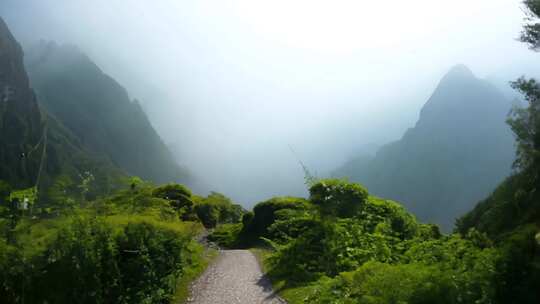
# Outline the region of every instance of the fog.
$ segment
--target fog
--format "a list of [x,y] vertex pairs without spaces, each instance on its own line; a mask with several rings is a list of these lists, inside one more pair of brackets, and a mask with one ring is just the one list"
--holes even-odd
[[0,12],[22,45],[30,45],[41,39],[76,45],[93,59],[102,69],[126,87],[131,97],[140,100],[157,130],[176,155],[180,163],[186,166],[206,185],[205,190],[219,191],[248,206],[274,195],[306,195],[300,159],[314,173],[323,175],[355,156],[364,153],[373,153],[378,146],[399,138],[406,129],[414,125],[421,107],[446,71],[455,64],[462,63],[470,67],[477,76],[492,79],[501,86],[524,73],[533,76],[540,66],[539,57],[517,40],[524,17],[519,0],[393,1],[240,0],[220,1],[186,0],[182,1],[60,0],[1,0]]

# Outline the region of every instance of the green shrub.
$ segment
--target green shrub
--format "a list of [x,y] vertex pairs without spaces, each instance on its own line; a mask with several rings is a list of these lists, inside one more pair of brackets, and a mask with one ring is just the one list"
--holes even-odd
[[275,242],[282,244],[295,239],[301,236],[307,232],[307,230],[314,229],[319,222],[312,216],[307,215],[304,213],[299,214],[298,210],[287,209],[277,210],[276,213],[277,220],[268,227],[268,234],[267,238]]
[[406,211],[401,205],[392,201],[371,196],[367,199],[366,199],[357,212],[356,217],[363,227],[364,231],[372,233],[377,232],[398,237],[401,239],[408,239],[417,236],[419,232],[419,225],[414,216]]
[[352,183],[339,179],[326,179],[319,181],[310,187],[310,202],[320,207],[321,212],[321,216],[335,216],[344,218],[354,216],[368,197],[368,193],[365,188],[358,184]]
[[538,225],[530,224],[518,228],[507,237],[500,248],[500,259],[497,260],[495,285],[497,292],[497,299],[502,303],[540,303],[540,294],[537,287],[540,286],[540,245],[537,240],[538,234]]
[[8,245],[4,240],[0,240],[0,303],[167,303],[173,293],[178,278],[200,258],[200,247],[192,239],[197,231],[193,225],[182,223],[177,220],[172,222],[160,221],[148,216],[126,216],[98,217],[88,214],[88,210],[80,210],[79,215],[75,214],[69,217],[34,222],[24,221],[17,227],[17,244]]
[[159,198],[167,200],[174,209],[178,212],[181,219],[186,220],[197,220],[196,216],[194,212],[194,204],[192,200],[192,193],[188,188],[183,185],[177,184],[166,184],[168,185],[161,186],[153,190],[153,196]]
[[242,224],[224,224],[219,226],[213,231],[208,236],[208,240],[217,244],[222,247],[227,248],[233,248],[242,246],[241,238]]
[[451,283],[448,276],[435,267],[418,264],[393,265],[377,262],[367,262],[356,271],[349,273],[343,273],[332,282],[326,284],[324,288],[318,290],[305,302],[324,303],[333,303],[332,298],[336,299],[334,290],[341,296],[337,303],[359,303],[382,304],[402,303],[417,304],[444,303],[455,303],[455,288]]
[[245,229],[246,229],[246,233],[250,234],[253,238],[264,237],[268,237],[269,233],[268,228],[278,219],[279,215],[278,211],[286,209],[292,210],[303,211],[307,212],[310,208],[308,203],[304,198],[288,197],[276,197],[256,205],[253,210],[253,218]]
[[[177,210],[171,202],[181,201],[186,192],[180,187],[153,188],[147,185],[124,190],[113,196],[86,203],[85,209],[74,206],[60,216],[48,219],[40,219],[23,216],[13,229],[9,228],[11,238],[0,237],[0,303],[166,303],[174,293],[177,279],[182,277],[185,271],[198,263],[202,249],[193,239],[202,227],[196,223],[179,221]],[[6,219],[0,219],[0,229],[4,226]]]
[[231,223],[239,223],[245,211],[240,205],[235,204],[227,197],[220,193],[212,192],[206,198],[202,197],[195,197],[195,211],[198,217],[206,228],[215,228],[218,224]]
[[401,250],[399,249],[400,239],[388,235],[366,232],[358,221],[351,219],[346,219],[337,223],[321,220],[313,220],[309,221],[308,229],[302,229],[302,233],[295,238],[290,238],[288,242],[283,245],[277,245],[277,250],[270,259],[273,275],[282,278],[286,277],[292,281],[317,279],[322,275],[333,277],[341,272],[353,270],[368,261],[394,262],[400,259]]

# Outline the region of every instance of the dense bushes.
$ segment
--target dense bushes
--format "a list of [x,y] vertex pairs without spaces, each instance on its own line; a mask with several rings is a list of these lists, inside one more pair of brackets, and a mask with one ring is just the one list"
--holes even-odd
[[192,194],[190,190],[186,187],[182,185],[178,184],[169,184],[157,188],[153,190],[152,195],[155,197],[167,200],[172,207],[178,212],[181,219],[186,220],[192,220],[196,219],[196,217],[193,209],[194,205],[192,198]]
[[299,235],[308,227],[314,208],[304,198],[286,197],[276,197],[258,204],[254,207],[252,212],[243,212],[241,219],[241,223],[224,225],[219,226],[209,235],[209,239],[216,242],[220,245],[228,248],[235,247],[244,248],[259,244],[266,239],[270,239],[274,241],[284,241]]
[[215,229],[212,233],[208,235],[208,240],[217,244],[225,248],[234,248],[245,247],[245,243],[241,237],[242,229],[243,228],[242,224],[222,224]]
[[0,236],[0,303],[168,303],[174,294],[177,283],[186,272],[199,264],[202,248],[193,240],[203,226],[195,222],[182,222],[178,216],[183,214],[172,201],[180,201],[184,197],[175,196],[181,188],[168,186],[155,189],[145,186],[135,189],[125,190],[111,197],[88,203],[85,208],[74,207],[64,211],[62,216],[48,219],[21,217],[13,229],[2,229],[2,233],[11,230],[12,238],[6,233]]
[[480,249],[471,242],[456,236],[452,236],[440,240],[425,242],[416,242],[403,256],[403,260],[396,262],[367,261],[353,271],[342,273],[330,280],[325,277],[314,283],[306,296],[306,303],[411,303],[493,303],[497,289],[494,275],[494,267],[498,257],[495,249]]
[[321,280],[319,286],[313,290],[311,294],[307,296],[306,302],[317,303],[370,303],[377,304],[400,303],[418,304],[445,303],[455,303],[455,288],[450,281],[450,276],[443,273],[435,267],[421,264],[408,264],[394,265],[377,262],[367,262],[353,272],[343,273],[331,280]]
[[320,181],[311,186],[309,190],[310,194],[310,201],[321,209],[321,215],[324,216],[350,217],[355,215],[357,211],[368,197],[368,191],[359,184],[349,183],[344,180],[336,179],[329,179]]
[[[494,303],[498,296],[498,268],[501,263],[507,265],[501,252],[485,234],[473,229],[461,235],[442,235],[437,226],[418,223],[415,218],[397,203],[368,195],[367,191],[361,186],[341,180],[323,180],[312,183],[309,200],[294,198],[275,198],[256,205],[251,213],[246,213],[241,224],[218,227],[211,237],[229,246],[243,246],[257,244],[257,240],[264,240],[274,249],[264,259],[269,275],[282,289],[289,303]],[[525,266],[531,267],[531,260],[515,266],[525,271]]]
[[539,236],[540,230],[536,224],[528,224],[516,229],[506,237],[500,247],[500,259],[498,259],[496,266],[496,280],[497,298],[502,303],[539,303],[540,299],[540,272],[540,245]]
[[282,219],[285,215],[282,210],[296,211],[300,213],[307,212],[310,207],[305,199],[292,197],[276,197],[256,205],[253,210],[253,218],[245,228],[247,233],[256,237],[269,237],[269,227],[276,222],[276,220]]
[[195,212],[200,220],[206,228],[213,228],[220,224],[240,223],[240,222],[245,211],[240,205],[235,204],[227,197],[222,194],[214,192],[212,192],[206,197],[195,197]]
[[[292,197],[276,197],[258,204],[253,208],[253,212],[247,212],[243,214],[241,221],[242,225],[228,225],[220,227],[210,235],[210,239],[225,247],[240,247],[244,248],[259,244],[266,239],[271,239],[275,241],[282,241],[287,240],[300,234],[306,227],[302,224],[305,220],[309,221],[309,217],[313,209],[305,199]],[[234,236],[234,240],[229,239]]]
[[177,279],[181,276],[186,268],[197,262],[199,248],[190,240],[193,236],[187,224],[178,223],[165,225],[157,224],[150,218],[131,221],[124,225],[115,224],[104,218],[84,216],[77,216],[64,222],[46,224],[52,226],[47,229],[44,225],[30,226],[33,236],[48,235],[47,239],[22,237],[17,243],[8,245],[4,242],[0,247],[0,267],[2,271],[0,298],[2,303],[41,303],[45,302],[54,303],[166,303],[167,299],[173,294]]

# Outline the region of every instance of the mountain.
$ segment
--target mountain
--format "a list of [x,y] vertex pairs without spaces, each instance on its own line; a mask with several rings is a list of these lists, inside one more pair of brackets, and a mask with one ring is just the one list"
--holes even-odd
[[374,194],[390,198],[402,202],[423,221],[433,222],[442,225],[446,229],[451,228],[456,218],[472,208],[477,201],[486,197],[510,173],[514,155],[513,137],[509,128],[505,123],[511,104],[490,82],[476,78],[466,66],[459,65],[452,68],[442,79],[432,95],[421,110],[419,118],[415,126],[407,130],[401,139],[382,147],[372,159],[361,158],[352,160],[334,172],[333,176],[346,176],[367,186]]
[[56,119],[43,110],[30,86],[29,79],[24,66],[22,48],[12,35],[4,22],[0,17],[0,88],[1,92],[0,97],[0,191],[33,188],[39,193],[38,206],[49,206],[66,202],[69,196],[81,197],[80,185],[85,176],[92,176],[93,181],[85,192],[87,198],[107,193],[122,183],[127,177],[108,160],[85,149],[77,137]]
[[38,144],[43,133],[42,117],[34,93],[30,87],[28,77],[24,70],[22,48],[11,34],[4,21],[0,17],[0,179],[18,187],[28,187],[35,181],[39,166],[39,153],[34,153],[33,147]]
[[137,100],[130,100],[127,91],[103,71],[75,46],[59,45],[53,42],[42,42],[28,49],[25,60],[32,86],[36,91],[42,106],[78,138],[85,149],[107,158],[116,166],[131,175],[135,175],[158,183],[167,182],[190,182],[189,172],[178,165],[167,147],[154,129]]

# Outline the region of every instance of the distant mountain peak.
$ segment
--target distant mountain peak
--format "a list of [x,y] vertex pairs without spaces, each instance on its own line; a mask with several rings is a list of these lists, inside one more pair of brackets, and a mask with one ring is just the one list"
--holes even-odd
[[474,76],[470,69],[463,65],[457,65],[450,69],[440,82],[429,99],[423,107],[416,125],[406,131],[401,139],[379,149],[374,158],[365,160],[356,158],[338,170],[336,176],[348,176],[351,180],[361,182],[375,195],[386,197],[402,202],[422,220],[440,224],[447,229],[451,228],[455,218],[465,213],[474,203],[487,196],[503,178],[509,175],[514,155],[513,136],[505,122],[511,103],[490,83]]
[[[498,89],[487,81],[476,77],[470,69],[464,65],[460,64],[451,68],[442,78],[432,95],[421,110],[419,119],[416,126],[429,126],[429,128],[439,124],[443,121],[452,123],[451,115],[456,115],[461,116],[463,120],[465,117],[474,118],[495,116],[504,121],[511,104]],[[495,114],[490,112],[498,112]]]
[[442,80],[442,81],[452,79],[465,79],[476,78],[470,68],[463,64],[458,64],[454,66],[445,74],[445,75]]

